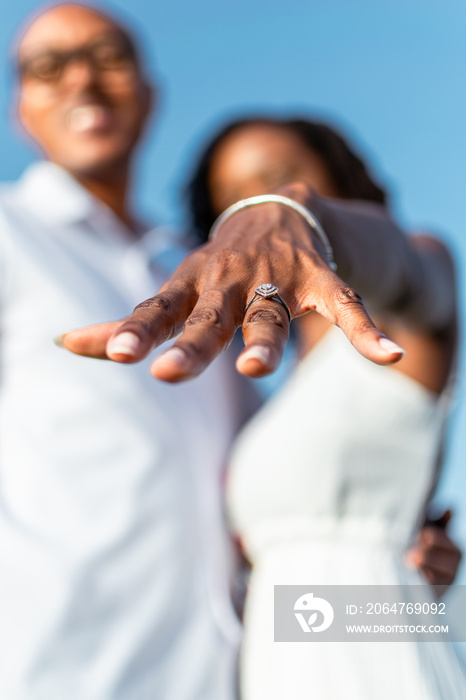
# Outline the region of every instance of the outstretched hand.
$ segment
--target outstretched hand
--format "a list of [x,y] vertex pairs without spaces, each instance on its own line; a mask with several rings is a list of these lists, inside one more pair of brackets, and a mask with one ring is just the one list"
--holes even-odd
[[245,347],[236,362],[239,372],[256,378],[273,372],[279,365],[289,333],[289,322],[286,310],[281,304],[267,299],[261,299],[244,310],[259,284],[270,283],[276,286],[294,318],[313,309],[341,328],[355,348],[365,357],[379,364],[390,364],[400,360],[404,352],[377,329],[369,316],[359,295],[336,275],[326,263],[320,241],[298,213],[279,204],[268,203],[239,211],[223,224],[216,238],[190,254],[156,295],[138,305],[130,316],[123,321],[102,324],[66,333],[59,343],[73,353],[125,363],[133,363],[141,360],[162,343],[179,336],[171,347],[153,362],[151,371],[154,377],[172,383],[195,377],[205,369],[213,359],[227,348],[237,328],[242,325]]

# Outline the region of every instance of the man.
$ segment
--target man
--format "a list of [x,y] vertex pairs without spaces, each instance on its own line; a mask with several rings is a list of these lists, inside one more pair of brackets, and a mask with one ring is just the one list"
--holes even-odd
[[1,190],[2,346],[0,553],[2,572],[0,579],[0,698],[7,700],[100,700],[113,699],[226,700],[232,697],[239,626],[230,609],[220,498],[221,469],[238,419],[238,404],[226,363],[195,384],[177,389],[145,381],[145,370],[76,359],[54,346],[50,339],[67,323],[78,325],[129,314],[139,298],[162,284],[167,273],[160,264],[170,245],[163,231],[144,236],[129,201],[132,158],[154,99],[154,92],[141,68],[135,46],[126,32],[107,16],[76,4],[52,8],[35,18],[24,33],[18,47],[18,112],[21,123],[48,160],[31,167],[16,185]]
[[[163,283],[166,273],[161,263],[170,245],[162,231],[145,236],[129,201],[132,159],[155,97],[129,36],[118,24],[101,13],[79,5],[63,5],[45,11],[30,24],[18,45],[18,113],[23,126],[50,162],[33,166],[14,187],[5,187],[0,194],[0,257],[2,268],[2,351],[0,541],[0,646],[2,662],[0,697],[10,700],[154,700],[221,700],[232,697],[234,661],[239,632],[228,598],[228,550],[223,535],[220,496],[221,466],[238,420],[237,383],[230,380],[227,363],[219,363],[194,382],[176,387],[146,381],[147,363],[125,367],[74,358],[52,346],[50,339],[60,330],[127,316],[139,299],[148,296]],[[102,356],[101,341],[113,326],[105,325],[86,350]]]

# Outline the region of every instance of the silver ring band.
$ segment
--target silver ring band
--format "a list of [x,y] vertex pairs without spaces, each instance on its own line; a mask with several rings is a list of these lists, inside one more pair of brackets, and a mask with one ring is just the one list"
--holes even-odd
[[244,312],[246,313],[252,304],[258,301],[266,299],[272,301],[274,301],[282,305],[286,312],[290,323],[291,323],[291,314],[288,306],[284,300],[278,292],[278,288],[270,283],[264,283],[255,289],[255,294],[246,305]]

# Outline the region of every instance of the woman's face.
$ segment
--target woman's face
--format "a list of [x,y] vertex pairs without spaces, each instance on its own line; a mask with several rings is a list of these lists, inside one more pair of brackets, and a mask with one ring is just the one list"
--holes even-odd
[[312,186],[317,193],[326,196],[339,196],[324,162],[315,152],[304,145],[299,137],[286,127],[278,125],[252,125],[239,128],[224,139],[218,147],[211,162],[209,177],[209,183],[214,210],[217,215],[233,203],[241,199],[270,192],[281,185],[294,181],[302,181]]

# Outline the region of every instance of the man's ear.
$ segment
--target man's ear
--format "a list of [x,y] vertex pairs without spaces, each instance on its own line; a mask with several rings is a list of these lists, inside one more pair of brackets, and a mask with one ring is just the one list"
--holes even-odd
[[34,151],[42,153],[42,152],[35,139],[30,126],[29,117],[27,106],[22,98],[21,90],[19,86],[16,86],[13,92],[9,110],[10,122],[15,132],[21,140],[25,141]]
[[21,93],[18,88],[15,93],[12,109],[11,108],[12,119],[23,133],[30,134],[28,123],[27,108],[24,103],[21,97]]

